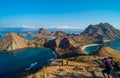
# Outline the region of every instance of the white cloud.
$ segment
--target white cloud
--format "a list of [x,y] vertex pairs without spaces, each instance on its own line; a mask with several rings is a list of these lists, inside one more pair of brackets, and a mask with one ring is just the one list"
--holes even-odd
[[[50,29],[54,28],[59,29],[81,29],[81,27],[77,26],[70,26],[66,25],[62,26],[56,25],[58,26],[41,26],[41,28],[46,28]],[[39,26],[39,28],[40,28],[40,27]]]
[[[82,27],[78,26],[73,26],[65,25],[61,26],[63,25],[50,26],[44,25],[45,26],[32,25],[23,25],[21,26],[6,26],[6,28],[10,27],[11,28],[17,28],[15,27],[19,28],[30,29],[37,29],[41,28],[50,29],[82,29]],[[5,27],[4,26],[4,28],[5,28]]]
[[37,29],[39,27],[35,26],[31,26],[27,25],[22,25],[21,28],[32,29]]

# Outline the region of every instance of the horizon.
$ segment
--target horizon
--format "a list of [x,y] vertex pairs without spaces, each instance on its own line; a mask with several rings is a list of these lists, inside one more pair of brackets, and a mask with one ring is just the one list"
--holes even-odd
[[35,0],[16,0],[1,0],[0,3],[1,12],[0,15],[0,28],[3,27],[10,27],[10,28],[14,27],[36,28],[56,28],[75,29],[85,29],[88,25],[93,24],[98,24],[102,22],[106,22],[111,24],[112,25],[116,28],[120,29],[120,21],[119,23],[120,17],[120,1],[118,0],[80,0],[73,1],[73,0]]

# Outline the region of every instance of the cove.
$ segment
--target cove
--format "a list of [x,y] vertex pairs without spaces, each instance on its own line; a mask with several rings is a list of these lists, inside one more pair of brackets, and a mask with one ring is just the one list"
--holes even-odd
[[[42,67],[46,65],[52,61],[56,59],[56,55],[55,54],[51,49],[45,48],[26,48],[28,49],[23,49],[14,51],[6,52],[0,52],[0,75],[1,77],[6,75],[6,72],[9,78],[10,78],[9,74],[8,73],[19,71],[24,71],[25,69],[30,67],[30,65],[36,63],[31,69],[36,69]],[[15,73],[12,73],[13,76]]]
[[[116,50],[120,51],[120,39],[116,40],[113,40],[108,42],[104,42],[105,45],[110,47]],[[90,54],[91,53],[103,47],[102,45],[93,45],[85,47],[85,51]]]

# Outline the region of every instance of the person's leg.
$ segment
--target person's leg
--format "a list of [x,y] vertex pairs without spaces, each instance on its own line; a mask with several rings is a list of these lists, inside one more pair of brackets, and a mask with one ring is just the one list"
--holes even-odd
[[111,70],[108,70],[107,72],[108,78],[110,78],[110,74]]
[[107,73],[108,77],[109,78],[110,78],[110,75],[108,74]]
[[103,70],[102,73],[104,78],[106,78],[105,74],[106,70]]

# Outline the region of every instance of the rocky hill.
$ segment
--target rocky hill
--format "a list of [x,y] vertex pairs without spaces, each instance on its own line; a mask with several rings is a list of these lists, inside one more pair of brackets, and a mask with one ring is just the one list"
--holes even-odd
[[47,36],[51,35],[51,32],[49,32],[46,30],[42,28],[41,27],[37,33],[38,37],[39,35],[42,36]]
[[102,48],[98,51],[94,53],[92,53],[100,57],[112,57],[117,60],[119,60],[120,58],[120,52],[109,47],[104,47]]
[[12,33],[10,33],[6,38],[0,41],[0,51],[9,51],[18,49],[23,48],[29,47],[33,47],[35,45],[33,45],[27,40],[25,40],[17,35],[18,34]]
[[102,23],[94,25],[90,25],[85,29],[86,30],[82,32],[81,35],[84,35],[93,37],[99,39],[120,39],[120,30],[119,30],[115,28],[111,25],[108,23]]
[[50,48],[54,51],[58,53],[58,55],[62,56],[60,57],[65,57],[78,56],[80,54],[85,54],[84,50],[83,52],[81,48],[85,45],[93,43],[97,42],[96,41],[96,40],[90,37],[80,36],[68,36],[66,37],[58,37],[45,43],[45,45],[44,46],[48,48]]
[[61,36],[66,36],[66,33],[62,31],[57,31],[55,32],[55,36],[58,36],[56,37]]
[[61,36],[66,36],[66,33],[62,31],[49,32],[43,28],[40,28],[36,35],[37,37],[42,36],[52,36],[56,37]]

